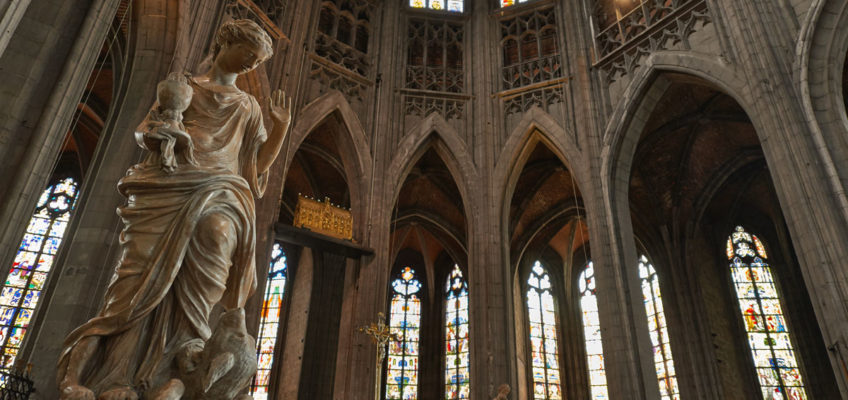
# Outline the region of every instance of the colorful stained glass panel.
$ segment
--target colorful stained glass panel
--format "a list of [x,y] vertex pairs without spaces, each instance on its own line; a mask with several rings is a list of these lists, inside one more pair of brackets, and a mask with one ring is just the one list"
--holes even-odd
[[588,261],[578,280],[578,286],[581,291],[581,307],[588,368],[592,399],[598,400],[607,398],[606,376],[604,370],[603,353],[597,299],[595,292],[596,287],[593,262]]
[[270,388],[270,378],[274,360],[280,321],[287,277],[287,270],[286,257],[282,247],[279,243],[274,243],[272,250],[262,307],[259,334],[257,340],[257,373],[250,391],[255,400],[264,400],[268,399]]
[[418,354],[419,332],[421,312],[421,302],[419,295],[422,285],[414,269],[410,267],[404,267],[391,284],[393,295],[390,305],[390,315],[389,322],[390,330],[400,339],[390,343],[388,357],[386,376],[386,399],[418,399]]
[[561,378],[558,359],[557,326],[555,300],[553,295],[550,276],[541,263],[537,261],[531,269],[527,282],[528,287],[526,297],[532,360],[532,373],[534,384],[534,399],[561,399],[560,386]]
[[469,367],[468,328],[468,286],[458,265],[455,265],[447,279],[446,288],[446,313],[445,317],[446,355],[445,375],[446,385],[445,399],[467,399],[470,392]]
[[774,283],[771,268],[767,263],[765,246],[756,236],[748,233],[740,225],[729,237],[727,254],[745,329],[748,333],[748,340],[754,364],[757,370],[764,399],[807,399],[802,378],[798,369],[790,337],[783,314],[780,298]]
[[642,255],[639,260],[639,273],[641,280],[643,299],[646,309],[648,320],[649,334],[653,347],[655,366],[659,385],[661,400],[674,400],[679,399],[679,392],[677,388],[677,381],[674,370],[673,360],[670,348],[665,315],[663,309],[661,292],[657,272],[646,256]]

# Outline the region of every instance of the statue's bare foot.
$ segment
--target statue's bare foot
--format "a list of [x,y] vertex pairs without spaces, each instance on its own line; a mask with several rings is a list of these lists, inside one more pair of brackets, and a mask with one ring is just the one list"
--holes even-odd
[[60,400],[95,400],[94,393],[89,389],[83,386],[79,385],[73,385],[69,384],[63,386],[60,393]]
[[98,400],[138,400],[138,395],[132,388],[128,387],[120,387],[118,388],[111,389],[101,394],[98,398]]

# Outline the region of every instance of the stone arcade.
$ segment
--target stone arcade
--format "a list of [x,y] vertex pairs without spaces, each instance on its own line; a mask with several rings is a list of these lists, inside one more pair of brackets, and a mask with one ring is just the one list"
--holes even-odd
[[[55,400],[65,388],[89,385],[103,399],[205,398],[304,399],[848,399],[848,6],[841,0],[45,0],[0,2],[0,68],[6,75],[0,94],[0,253],[5,279],[0,292],[0,369],[32,367],[36,399]],[[184,245],[188,249],[167,269],[149,270],[165,292],[142,291],[122,259]],[[181,127],[195,139],[194,163],[229,167],[200,209],[190,200],[206,183],[180,175],[190,166]],[[263,44],[221,58],[220,26],[248,20]],[[167,77],[188,84],[209,115],[176,104],[150,111]],[[124,178],[129,167],[155,162],[157,176],[190,181],[191,189],[154,187],[155,203],[139,194],[139,174]],[[260,139],[231,148],[230,158],[209,159],[206,151],[230,142],[198,139],[197,129]],[[377,346],[361,329],[376,322],[383,312],[390,336],[383,365],[376,366]],[[76,383],[67,380],[68,359],[82,341],[96,349]],[[299,199],[310,199],[310,224],[326,224],[311,231],[296,223]],[[136,129],[145,119],[165,128],[139,137],[153,158],[137,144]],[[157,246],[126,233],[127,226],[142,226],[135,234],[169,238]],[[161,232],[170,226],[188,227],[184,242]],[[122,314],[116,310],[145,301],[146,313]],[[112,315],[108,329],[91,322]],[[118,383],[97,377],[132,376]]]

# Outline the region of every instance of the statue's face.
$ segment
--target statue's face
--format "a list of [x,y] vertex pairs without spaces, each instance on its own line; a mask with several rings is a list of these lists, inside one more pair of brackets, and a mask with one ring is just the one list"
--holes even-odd
[[240,42],[229,44],[221,48],[215,62],[224,72],[241,74],[246,73],[252,70],[264,61],[268,56],[267,51],[262,47],[249,42]]

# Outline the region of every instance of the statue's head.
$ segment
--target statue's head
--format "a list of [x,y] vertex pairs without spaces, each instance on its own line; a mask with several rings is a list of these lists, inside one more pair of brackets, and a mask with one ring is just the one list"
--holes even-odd
[[257,24],[247,18],[225,22],[218,31],[213,48],[213,59],[215,64],[226,72],[242,74],[250,71],[273,55],[271,37]]

